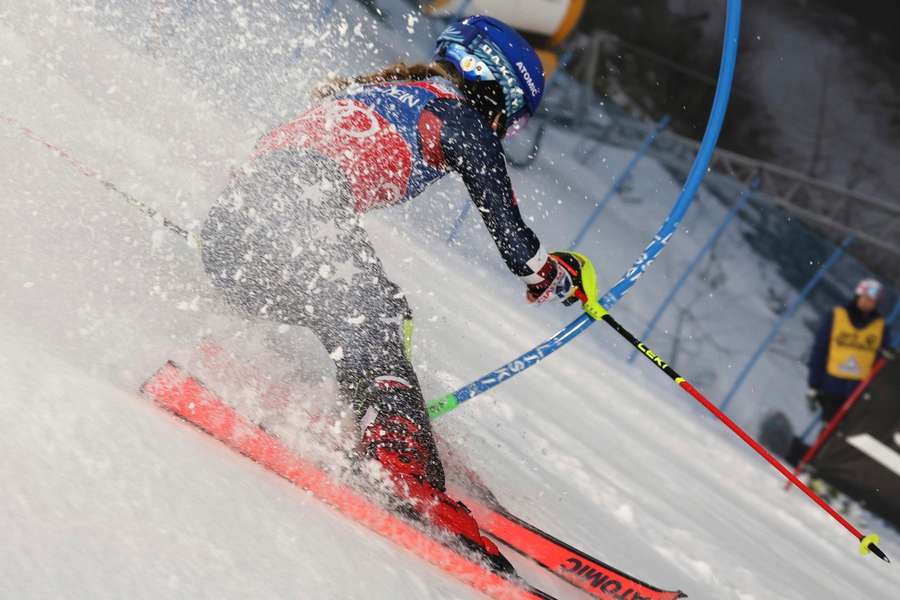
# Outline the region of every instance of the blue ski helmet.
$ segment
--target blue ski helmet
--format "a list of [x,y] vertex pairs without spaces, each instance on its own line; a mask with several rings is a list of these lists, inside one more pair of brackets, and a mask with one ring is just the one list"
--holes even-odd
[[505,104],[506,128],[524,117],[534,116],[540,103],[544,87],[544,76],[542,63],[532,46],[513,28],[494,18],[483,16],[471,16],[450,24],[437,39],[434,59],[449,62],[456,68],[466,82],[496,81],[500,86]]

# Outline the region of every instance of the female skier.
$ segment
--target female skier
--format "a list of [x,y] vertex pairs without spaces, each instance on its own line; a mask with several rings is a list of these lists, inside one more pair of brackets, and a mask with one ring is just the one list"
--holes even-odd
[[379,461],[388,474],[403,509],[448,532],[487,558],[495,569],[512,570],[493,542],[483,537],[468,510],[446,495],[444,477],[418,380],[404,351],[403,321],[411,316],[404,295],[387,277],[359,221],[359,215],[371,209],[408,200],[452,170],[460,175],[509,269],[525,282],[528,302],[541,303],[556,298],[568,303],[584,297],[580,279],[583,258],[569,253],[548,254],[520,216],[505,165],[500,139],[535,113],[541,98],[544,79],[540,60],[528,43],[510,27],[492,18],[475,16],[454,23],[439,36],[433,61],[426,65],[399,65],[348,81],[332,81],[320,90],[318,102],[298,117],[262,137],[249,161],[233,177],[208,216],[202,231],[204,267],[229,304],[248,314],[312,329],[336,363],[340,396],[353,407],[359,427],[361,455]]

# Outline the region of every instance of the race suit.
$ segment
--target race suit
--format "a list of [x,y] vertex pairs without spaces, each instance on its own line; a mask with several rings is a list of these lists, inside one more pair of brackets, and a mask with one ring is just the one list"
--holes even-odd
[[420,425],[423,443],[433,451],[427,474],[434,487],[444,490],[444,477],[432,435],[420,387],[404,349],[401,320],[412,315],[402,291],[388,279],[359,221],[360,214],[374,208],[406,201],[418,195],[430,184],[452,171],[459,174],[508,268],[528,284],[540,280],[538,273],[548,261],[535,234],[521,218],[506,167],[500,141],[482,115],[473,109],[446,80],[438,78],[422,81],[350,86],[342,95],[327,99],[262,137],[249,161],[235,173],[209,214],[202,231],[204,267],[229,304],[248,314],[313,330],[335,362],[341,396],[352,405],[359,421],[370,420],[373,411],[399,413]]

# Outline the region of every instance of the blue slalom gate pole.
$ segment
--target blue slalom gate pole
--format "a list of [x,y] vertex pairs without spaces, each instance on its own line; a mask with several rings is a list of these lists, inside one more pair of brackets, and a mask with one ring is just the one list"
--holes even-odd
[[[609,309],[631,289],[664,248],[676,231],[681,220],[688,209],[705,175],[714,151],[726,112],[732,84],[739,40],[741,9],[741,0],[728,0],[722,54],[716,90],[710,114],[701,144],[681,192],[665,221],[661,225],[654,237],[624,275],[599,301],[603,309]],[[451,393],[428,402],[427,409],[432,418],[445,414],[466,401],[494,387],[543,360],[579,335],[597,320],[585,311],[550,339],[500,367]]]
[[[754,177],[750,184],[740,195],[735,205],[731,208],[717,228],[697,254],[674,285],[668,294],[663,300],[640,338],[646,342],[658,322],[669,305],[706,254],[712,249],[739,211],[743,209],[752,197],[760,182],[758,178]],[[627,362],[632,363],[637,353],[636,350],[632,350]]]
[[668,125],[670,121],[669,115],[665,115],[660,120],[654,130],[649,133],[622,172],[617,176],[604,196],[596,205],[594,210],[570,244],[567,250],[573,250],[581,243],[596,220],[614,195],[616,195],[637,164],[649,150],[658,136]]
[[[798,437],[804,442],[821,421],[821,410],[818,410],[808,425]],[[900,317],[900,299],[898,299],[894,307],[885,320],[887,326],[889,326]],[[900,332],[897,332],[891,342],[891,347],[897,347],[900,343]]]
[[808,282],[788,308],[776,322],[769,333],[743,368],[719,408],[724,412],[759,359],[774,339],[782,327],[794,314],[799,308],[802,303],[824,276],[844,254],[847,248],[855,240],[852,235],[845,238],[841,244],[831,255]]

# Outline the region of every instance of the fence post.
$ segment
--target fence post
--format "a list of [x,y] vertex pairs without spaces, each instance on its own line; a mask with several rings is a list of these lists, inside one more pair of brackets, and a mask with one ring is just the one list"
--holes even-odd
[[[821,421],[821,409],[818,409],[809,423],[803,431],[803,432],[797,437],[805,442],[807,438]],[[885,321],[887,326],[891,326],[896,319],[900,316],[900,297],[897,301],[891,312],[887,317]],[[894,337],[891,344],[894,347],[900,345],[900,332],[897,332]]]
[[798,296],[776,322],[772,329],[743,368],[733,385],[725,397],[719,408],[724,412],[744,382],[749,373],[783,326],[794,314],[799,308],[801,304],[824,276],[843,255],[854,239],[852,235],[845,238],[841,244],[831,255],[807,283]]
[[671,118],[666,114],[658,123],[654,130],[644,139],[641,145],[623,171],[617,176],[604,196],[596,205],[594,210],[570,244],[568,249],[573,250],[581,243],[591,227],[611,199],[619,190],[641,158],[647,153],[659,134],[667,127]]
[[[664,312],[703,258],[714,246],[738,212],[744,208],[761,182],[758,177],[754,177],[746,189],[742,191],[736,203],[729,211],[714,232],[699,251],[659,306],[644,332],[639,339],[647,341],[654,328]],[[636,350],[633,349],[627,360],[632,363],[636,355]]]

